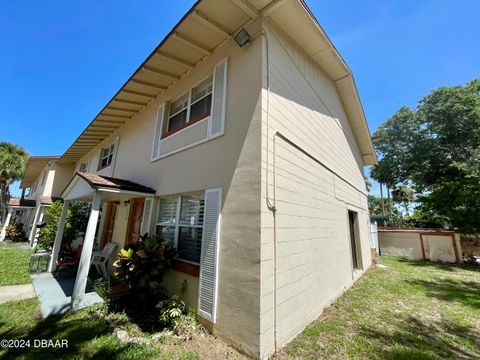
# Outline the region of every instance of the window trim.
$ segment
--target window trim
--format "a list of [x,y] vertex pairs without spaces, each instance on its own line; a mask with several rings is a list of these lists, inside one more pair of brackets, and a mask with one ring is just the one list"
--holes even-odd
[[[80,163],[80,165],[78,171],[81,172],[88,172],[90,164],[90,160],[91,160],[90,158],[84,162]],[[86,170],[82,171],[82,166],[85,165],[85,169]]]
[[[98,164],[97,171],[100,171],[112,165],[114,161],[114,157],[116,148],[116,140],[109,145],[101,148],[100,151],[99,161]],[[106,156],[107,158],[111,155],[112,156],[111,159],[110,163],[104,166],[100,165],[102,164],[102,160],[106,157],[105,156],[103,156],[104,149],[105,150],[110,148],[112,148],[112,152],[110,153]]]
[[[210,107],[210,111],[200,115],[193,119],[190,119],[191,111],[191,107],[203,99],[210,95],[211,95],[213,100],[214,88],[214,71],[193,85],[186,91],[185,91],[174,99],[170,101],[170,106],[174,102],[187,94],[187,102],[186,111],[187,109],[186,119],[187,121],[182,125],[174,129],[170,130],[170,119],[175,116],[186,110],[183,108],[172,115],[168,114],[166,121],[164,120],[166,127],[167,131],[163,132],[163,128],[160,137],[160,141],[202,120],[210,117],[212,111],[213,101],[211,103]],[[208,78],[211,77],[212,81],[211,91],[204,95],[200,98],[192,102],[192,90]]]
[[[226,110],[228,91],[227,92],[228,76],[228,55],[220,61],[214,65],[211,73],[195,84],[192,88],[196,86],[204,80],[213,74],[212,82],[212,103],[209,116],[194,122],[187,123],[187,126],[177,131],[162,137],[165,133],[165,129],[167,125],[170,100],[166,99],[157,106],[155,121],[154,134],[152,141],[151,163],[171,156],[223,136],[225,135]],[[206,136],[198,140],[177,148],[162,153],[162,142],[167,139],[178,135],[185,131],[188,131],[192,127],[199,126],[205,122],[207,123],[207,131]],[[216,94],[215,85],[215,81],[218,71],[219,65],[224,65],[223,81],[222,106],[222,111],[219,120],[221,123],[221,127],[219,131],[212,133],[213,109]],[[186,93],[184,92],[174,99],[175,100]]]
[[[197,228],[202,229],[202,235],[204,228],[204,222],[200,225],[196,225],[180,224],[182,198],[191,194],[196,194],[194,193],[202,194],[205,198],[205,193],[204,189],[199,191],[193,191],[184,193],[169,195],[162,196],[158,197],[157,206],[157,211],[155,225],[155,234],[157,227],[168,227],[166,226],[174,227],[174,233],[173,244],[174,248],[178,248],[178,244],[180,232],[180,228]],[[159,222],[158,218],[160,214],[160,210],[162,199],[174,198],[176,196],[176,200],[175,222],[173,223]],[[176,258],[175,261],[184,263],[200,267],[201,259],[201,255],[199,261],[200,262],[196,262],[180,258]]]

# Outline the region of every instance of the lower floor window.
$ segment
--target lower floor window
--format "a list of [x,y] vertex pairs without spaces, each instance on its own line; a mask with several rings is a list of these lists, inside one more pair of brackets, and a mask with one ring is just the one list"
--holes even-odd
[[196,264],[200,264],[201,246],[203,231],[204,209],[204,192],[198,192],[167,197],[160,199],[157,223],[156,226],[156,232],[163,241],[172,242],[177,249],[181,260]]

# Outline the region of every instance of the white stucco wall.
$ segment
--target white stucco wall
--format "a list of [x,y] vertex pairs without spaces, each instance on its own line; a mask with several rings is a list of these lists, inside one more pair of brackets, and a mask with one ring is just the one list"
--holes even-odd
[[[328,304],[345,290],[362,271],[354,272],[352,266],[348,220],[348,209],[358,213],[359,250],[358,255],[361,268],[366,269],[371,265],[370,238],[366,192],[363,177],[363,163],[349,123],[333,83],[302,52],[277,30],[268,26],[270,89],[268,113],[268,139],[267,134],[267,57],[264,51],[262,134],[262,157],[261,280],[261,323],[260,328],[261,358],[273,353],[276,324],[278,346],[282,346],[319,315]],[[274,219],[266,204],[267,158],[267,141],[268,145],[268,172],[269,198],[276,197],[276,290],[274,286]],[[273,133],[279,131],[317,160],[317,162],[287,142],[277,137],[273,155]],[[332,170],[326,170],[319,162]],[[276,315],[275,310],[275,291],[276,295]]]

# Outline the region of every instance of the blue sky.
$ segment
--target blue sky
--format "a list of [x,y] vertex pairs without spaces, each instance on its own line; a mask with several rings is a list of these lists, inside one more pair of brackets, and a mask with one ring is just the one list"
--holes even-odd
[[[0,9],[0,65],[1,71],[0,103],[2,111],[0,115],[0,139],[20,144],[33,155],[53,155],[62,154],[111,97],[192,5],[194,0],[160,1],[156,0],[140,1],[80,1],[46,0],[2,2]],[[371,132],[402,105],[414,106],[421,97],[438,86],[462,84],[480,75],[480,0],[383,1],[307,0],[309,6],[354,73]],[[373,194],[378,192],[378,186],[374,186]]]

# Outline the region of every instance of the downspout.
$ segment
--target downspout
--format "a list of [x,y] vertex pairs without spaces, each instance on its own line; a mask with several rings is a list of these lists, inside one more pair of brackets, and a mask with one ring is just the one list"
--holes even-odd
[[[270,171],[269,166],[269,120],[270,90],[270,80],[269,57],[269,46],[268,37],[264,28],[260,34],[260,35],[264,37],[266,46],[266,80],[267,84],[266,111],[266,139],[267,137],[266,146],[266,178],[265,183],[266,197],[265,197],[267,209],[272,212],[273,220],[273,274],[274,290],[273,288],[274,304],[273,308],[274,314],[273,318],[274,338],[274,352],[277,353],[278,346],[277,335],[277,260],[276,237],[276,210],[275,183],[275,175],[273,170],[273,197],[271,202],[269,192],[269,175]],[[275,145],[276,131],[273,136],[273,169],[275,169]]]

